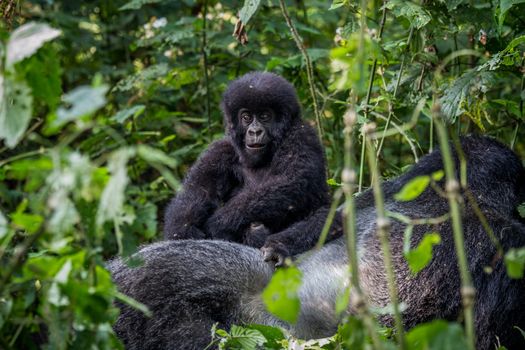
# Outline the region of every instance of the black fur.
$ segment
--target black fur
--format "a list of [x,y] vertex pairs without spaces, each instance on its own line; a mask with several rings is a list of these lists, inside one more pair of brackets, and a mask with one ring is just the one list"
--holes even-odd
[[[129,349],[202,349],[210,340],[209,327],[216,322],[225,327],[235,323],[258,323],[288,327],[292,334],[306,338],[328,337],[335,332],[340,318],[334,314],[336,296],[342,292],[342,280],[348,271],[346,249],[343,237],[334,240],[322,249],[307,256],[298,264],[303,273],[303,283],[300,290],[301,311],[297,325],[286,325],[267,313],[260,300],[260,294],[272,274],[272,267],[264,262],[262,254],[255,249],[227,242],[191,241],[162,242],[144,248],[138,253],[145,261],[145,265],[134,270],[118,259],[108,264],[119,290],[148,305],[154,314],[151,320],[129,306],[121,306],[122,313],[114,329]],[[507,277],[504,265],[470,205],[464,198],[462,215],[466,252],[476,291],[475,322],[478,349],[491,349],[499,337],[501,344],[511,349],[524,348],[525,341],[515,326],[525,329],[525,279],[513,280]],[[390,236],[400,300],[408,307],[403,312],[403,320],[407,328],[432,319],[461,320],[460,283],[450,221],[434,226],[416,226],[412,235],[412,245],[417,244],[424,234],[431,231],[439,232],[443,242],[435,247],[432,262],[416,276],[411,276],[402,253],[404,224],[393,220]],[[469,187],[504,249],[525,246],[525,222],[516,216],[515,207],[525,200],[525,172],[518,158],[500,143],[487,138],[467,137],[461,142],[467,161]],[[375,223],[376,215],[370,191],[357,198],[357,215],[359,266],[362,287],[373,307],[384,307],[389,300],[382,257],[377,239]],[[415,218],[434,217],[448,211],[447,200],[430,188],[412,202],[398,202],[392,197],[408,180],[418,175],[431,173],[442,168],[440,153],[436,151],[425,157],[406,174],[383,184],[387,209]],[[326,212],[322,209],[306,222],[321,221]],[[392,316],[378,316],[382,323],[392,325]],[[483,269],[488,266],[493,270],[489,275]],[[350,304],[349,313],[353,312],[354,306]]]
[[[253,236],[261,230],[251,231],[250,224],[262,223],[269,233],[281,231],[293,223],[303,219],[329,201],[325,175],[325,162],[321,146],[314,130],[301,120],[300,106],[293,86],[281,77],[271,73],[250,73],[231,83],[224,95],[222,106],[226,128],[226,135],[224,139],[214,142],[189,171],[182,190],[171,202],[165,214],[164,235],[166,239],[210,238],[241,242],[259,247],[265,242]],[[239,122],[239,111],[246,107],[257,113],[270,108],[276,116],[267,131],[271,140],[264,151],[256,154],[248,152],[245,142],[246,131]],[[304,251],[301,241],[290,238],[292,251]],[[284,246],[281,253],[289,255]]]

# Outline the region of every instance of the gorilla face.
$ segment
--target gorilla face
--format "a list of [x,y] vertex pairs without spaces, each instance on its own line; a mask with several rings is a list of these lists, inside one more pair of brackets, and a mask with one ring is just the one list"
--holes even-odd
[[237,153],[242,163],[251,168],[266,166],[293,124],[300,121],[300,107],[294,87],[283,78],[272,73],[254,72],[246,75],[231,83],[223,97],[222,106],[226,128],[226,132],[232,140]]
[[253,111],[243,107],[238,114],[240,132],[244,135],[244,145],[246,152],[254,158],[264,157],[264,155],[268,153],[271,147],[272,135],[272,129],[274,128],[275,120],[275,113],[270,108],[260,111]]

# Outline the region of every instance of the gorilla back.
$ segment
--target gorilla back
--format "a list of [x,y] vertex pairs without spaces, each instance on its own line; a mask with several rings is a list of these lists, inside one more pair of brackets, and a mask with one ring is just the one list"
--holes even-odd
[[[109,268],[120,291],[147,305],[153,312],[153,318],[147,318],[139,311],[126,306],[121,307],[122,313],[114,328],[129,349],[202,349],[210,342],[210,326],[217,322],[224,327],[241,323],[258,323],[283,326],[301,338],[317,338],[333,335],[340,320],[334,312],[336,298],[342,291],[343,282],[348,271],[346,249],[343,239],[337,239],[302,260],[299,266],[303,273],[303,283],[300,290],[301,308],[298,322],[294,325],[284,324],[267,313],[260,300],[260,294],[270,278],[273,270],[258,251],[248,247],[220,241],[190,241],[162,242],[144,248],[138,253],[144,260],[144,266],[133,269],[120,260],[111,261]],[[525,279],[513,280],[508,277],[502,259],[484,230],[474,210],[465,199],[462,216],[468,262],[476,290],[475,321],[478,349],[491,349],[498,340],[510,349],[523,348],[525,341],[515,326],[525,329]],[[442,243],[435,247],[431,263],[417,275],[412,276],[403,255],[404,224],[393,220],[390,232],[391,245],[400,300],[406,305],[402,318],[407,328],[434,319],[461,320],[460,283],[450,222],[446,221],[436,225],[417,225],[412,234],[411,245],[415,246],[427,232],[439,232]],[[525,200],[525,172],[518,158],[504,146],[489,138],[464,138],[462,145],[467,159],[468,181],[472,192],[491,227],[505,251],[512,247],[525,247],[525,223],[516,216],[515,207]],[[358,250],[361,285],[372,307],[385,307],[389,301],[382,258],[376,235],[375,209],[367,191],[357,199]],[[448,211],[447,201],[429,187],[420,197],[410,202],[396,202],[393,196],[401,186],[415,176],[431,173],[441,168],[441,157],[438,151],[422,159],[405,176],[383,183],[387,210],[400,213],[413,218],[435,217]],[[392,317],[388,315],[378,317],[383,324],[392,325]],[[352,313],[354,308],[351,304],[348,311]],[[492,273],[484,272],[488,266]]]

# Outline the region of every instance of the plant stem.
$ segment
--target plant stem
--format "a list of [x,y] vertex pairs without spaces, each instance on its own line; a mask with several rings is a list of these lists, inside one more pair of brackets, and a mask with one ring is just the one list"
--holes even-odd
[[305,61],[309,88],[312,100],[319,138],[322,140],[323,138],[323,133],[321,123],[321,115],[320,113],[315,90],[313,68],[310,57],[307,52],[303,41],[291,19],[286,6],[284,0],[279,0],[281,10],[287,24],[291,32],[293,38]]
[[395,274],[390,247],[389,236],[390,222],[387,217],[384,205],[384,199],[381,184],[381,179],[378,168],[376,154],[372,140],[369,136],[375,129],[375,124],[366,124],[364,128],[365,139],[368,150],[368,164],[371,171],[371,183],[373,188],[374,198],[377,216],[377,233],[381,246],[385,268],[387,276],[387,281],[391,303],[393,308],[395,326],[397,331],[396,336],[401,350],[405,349],[404,328],[399,305]]
[[432,110],[432,114],[438,137],[443,160],[446,179],[446,192],[449,203],[456,253],[458,260],[459,269],[461,281],[461,294],[464,311],[465,323],[468,346],[470,350],[475,350],[474,312],[475,290],[473,286],[466,256],[464,245],[464,239],[459,202],[460,197],[459,193],[460,185],[456,178],[453,160],[451,152],[446,128],[442,121],[441,109],[435,100]]
[[[406,42],[406,46],[404,52],[401,63],[392,98],[394,101],[396,97],[398,89],[400,85],[401,77],[403,73],[405,65],[407,55],[413,35],[414,29],[411,25],[409,35]],[[378,147],[376,156],[379,156],[383,146],[384,141],[391,119],[393,115],[393,108],[389,108],[389,112],[388,117],[386,121],[382,136]]]
[[352,139],[353,128],[357,118],[355,110],[349,109],[345,114],[344,120],[345,126],[344,131],[344,167],[342,175],[343,191],[345,195],[345,201],[343,215],[347,249],[349,260],[351,279],[351,284],[356,312],[361,316],[371,338],[375,349],[384,349],[380,341],[374,326],[374,322],[369,312],[365,296],[360,286],[357,250],[357,242],[356,213],[355,202],[353,196],[355,189],[355,183],[357,178],[352,159],[353,146]]
[[211,123],[211,111],[210,106],[209,85],[208,65],[207,44],[207,15],[208,1],[204,0],[203,5],[203,15],[202,38],[202,46],[201,51],[203,59],[203,64],[205,84],[205,99],[206,103],[205,105],[207,118],[208,132],[208,137],[210,142],[212,138]]

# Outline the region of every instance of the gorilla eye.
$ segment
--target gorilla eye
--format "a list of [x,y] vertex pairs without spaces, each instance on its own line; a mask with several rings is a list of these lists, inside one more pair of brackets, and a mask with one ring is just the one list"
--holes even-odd
[[266,112],[262,114],[261,114],[259,118],[261,121],[265,122],[271,120],[272,116],[271,113],[267,112]]
[[242,112],[241,115],[241,119],[246,122],[250,122],[251,120],[251,115],[247,112]]

